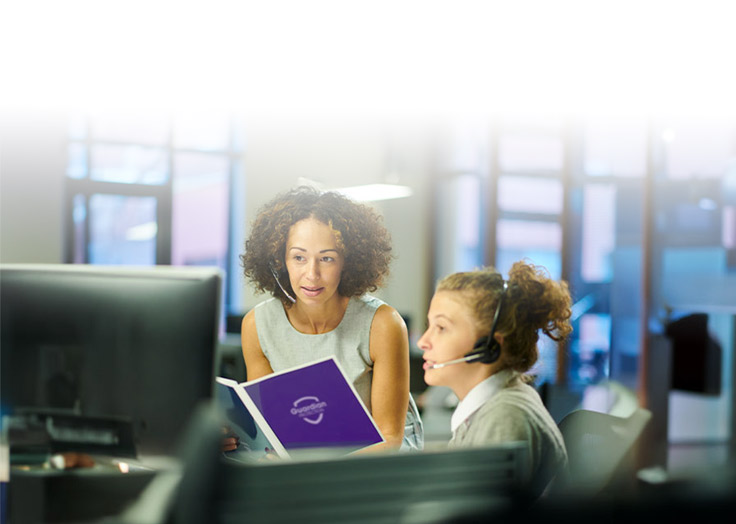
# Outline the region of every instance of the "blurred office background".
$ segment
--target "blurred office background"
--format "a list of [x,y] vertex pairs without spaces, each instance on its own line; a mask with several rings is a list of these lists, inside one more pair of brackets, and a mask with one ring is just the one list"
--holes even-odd
[[[84,4],[88,16],[78,19],[58,5],[42,16],[26,7],[21,19],[37,28],[32,33],[8,22],[3,41],[18,51],[8,56],[9,80],[0,109],[0,262],[213,265],[224,270],[222,336],[235,335],[232,323],[264,297],[254,295],[242,278],[238,260],[255,213],[275,194],[303,182],[334,190],[380,183],[406,191],[400,198],[364,197],[383,214],[397,253],[388,285],[376,293],[406,316],[413,345],[422,332],[435,280],[449,272],[493,264],[503,272],[523,256],[569,282],[575,303],[573,337],[562,346],[543,341],[536,383],[606,410],[611,382],[629,389],[640,404],[652,407],[666,397],[667,462],[673,467],[726,462],[734,443],[734,345],[736,325],[736,124],[729,20],[702,2],[697,10],[656,2],[645,7],[599,9],[576,2],[540,4],[491,13],[399,2],[388,11],[351,12],[330,2],[330,19],[313,16],[312,7],[289,5],[290,16],[266,6],[253,17],[225,9],[103,7]],[[673,389],[662,377],[673,364],[657,352],[667,323],[695,313],[707,314],[707,329],[716,344],[718,387],[692,391]],[[422,374],[414,374],[411,387],[419,394]],[[43,42],[29,37],[45,31]]]
[[[134,113],[24,114],[3,127],[1,262],[76,263],[131,265],[204,265],[221,267],[225,274],[222,333],[237,332],[237,320],[260,299],[242,279],[239,260],[250,223],[260,207],[276,193],[305,182],[327,189],[355,190],[383,215],[397,253],[388,285],[376,294],[396,307],[408,319],[412,347],[422,332],[435,280],[450,272],[492,264],[504,273],[516,259],[526,258],[547,268],[553,277],[568,280],[574,299],[574,336],[562,346],[542,338],[537,384],[546,383],[594,402],[597,385],[615,381],[631,389],[646,404],[648,376],[657,372],[658,361],[651,354],[651,336],[664,334],[666,323],[693,313],[707,313],[709,331],[720,346],[717,391],[670,391],[668,436],[682,456],[696,448],[715,461],[727,460],[733,429],[733,357],[736,298],[736,122],[728,119],[671,118],[656,120],[640,118],[573,119],[489,117],[450,120],[250,119],[222,112],[184,114],[149,111]],[[404,190],[403,196],[364,193],[369,184]],[[414,390],[422,390],[421,373],[412,377]]]

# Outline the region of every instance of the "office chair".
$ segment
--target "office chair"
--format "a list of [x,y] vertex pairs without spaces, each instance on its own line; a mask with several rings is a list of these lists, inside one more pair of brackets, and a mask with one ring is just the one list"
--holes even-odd
[[568,477],[560,484],[560,490],[579,495],[596,495],[604,492],[614,486],[623,487],[625,482],[634,480],[634,465],[632,461],[637,442],[652,415],[648,409],[637,408],[632,414],[625,418],[604,413],[580,409],[567,414],[559,423],[559,428],[563,436],[568,454],[569,466]]

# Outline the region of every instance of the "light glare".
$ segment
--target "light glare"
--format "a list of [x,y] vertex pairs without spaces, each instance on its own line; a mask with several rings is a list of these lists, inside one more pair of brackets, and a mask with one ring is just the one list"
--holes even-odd
[[410,187],[406,186],[390,184],[369,184],[336,189],[333,190],[340,193],[355,201],[378,201],[408,197],[412,195],[413,191]]

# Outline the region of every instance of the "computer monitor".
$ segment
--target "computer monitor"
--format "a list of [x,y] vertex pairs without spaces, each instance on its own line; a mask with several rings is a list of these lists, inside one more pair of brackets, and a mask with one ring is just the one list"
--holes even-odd
[[173,455],[181,433],[196,405],[213,394],[215,362],[220,320],[221,272],[216,268],[199,268],[160,266],[146,268],[79,265],[48,265],[0,264],[0,406],[5,415],[27,410],[51,410],[90,417],[117,417],[131,421],[138,455]]
[[671,389],[715,396],[721,396],[721,369],[723,357],[721,344],[710,333],[708,329],[708,315],[704,313],[692,313],[669,322],[665,327],[665,334],[671,342],[672,368]]

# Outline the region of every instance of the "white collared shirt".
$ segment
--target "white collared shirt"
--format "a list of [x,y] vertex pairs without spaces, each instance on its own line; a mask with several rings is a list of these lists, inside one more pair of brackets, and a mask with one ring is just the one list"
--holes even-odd
[[513,372],[509,369],[504,369],[479,383],[471,389],[462,401],[460,401],[451,418],[451,429],[454,436],[457,429],[466,421],[484,404],[505,386]]

